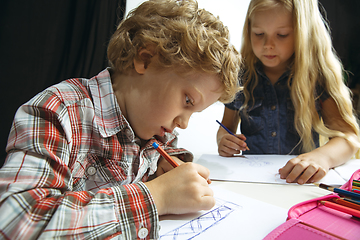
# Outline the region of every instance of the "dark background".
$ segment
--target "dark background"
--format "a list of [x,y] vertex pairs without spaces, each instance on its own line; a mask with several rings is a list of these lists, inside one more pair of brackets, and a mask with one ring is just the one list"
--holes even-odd
[[[49,86],[71,77],[83,77],[90,78],[107,67],[106,50],[107,44],[118,23],[122,19],[125,12],[126,0],[1,0],[0,7],[0,124],[0,166],[2,166],[6,156],[5,149],[8,135],[14,115],[18,107],[27,101],[39,92]],[[346,69],[353,73],[349,75],[348,86],[354,90],[354,99],[360,91],[357,86],[360,82],[360,0],[320,0],[326,11],[332,32],[334,47],[338,53]],[[354,101],[355,106],[358,101]]]
[[108,66],[106,55],[107,44],[117,25],[123,17],[125,10],[126,0],[0,0],[0,7],[0,127],[0,166],[3,165],[6,155],[5,150],[7,139],[15,113],[18,107],[29,100],[35,95],[49,86],[71,77],[84,77],[89,78],[96,75]]

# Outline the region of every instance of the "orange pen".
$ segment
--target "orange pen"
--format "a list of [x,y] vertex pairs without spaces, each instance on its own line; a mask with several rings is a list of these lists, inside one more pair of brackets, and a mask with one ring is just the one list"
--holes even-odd
[[[152,145],[160,154],[163,157],[175,168],[179,166],[179,164],[174,160],[162,149],[158,143],[154,142]],[[210,179],[207,179],[208,184],[212,183]]]
[[155,149],[160,153],[160,155],[164,157],[174,168],[179,166],[179,164],[172,159],[159,145],[159,144],[155,142],[152,144]]

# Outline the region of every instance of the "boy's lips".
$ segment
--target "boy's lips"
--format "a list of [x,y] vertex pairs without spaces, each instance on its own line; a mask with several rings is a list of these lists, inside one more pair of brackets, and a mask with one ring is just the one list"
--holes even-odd
[[165,132],[172,133],[172,130],[170,130],[164,127],[161,127],[161,131],[160,136],[164,136],[165,134]]

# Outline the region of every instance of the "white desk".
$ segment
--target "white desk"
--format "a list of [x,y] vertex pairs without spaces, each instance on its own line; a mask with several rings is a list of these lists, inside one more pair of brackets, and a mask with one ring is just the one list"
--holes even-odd
[[259,200],[288,210],[289,208],[298,203],[308,200],[330,194],[330,192],[326,190],[319,188],[315,186],[305,185],[296,185],[291,184],[287,185],[281,184],[271,184],[251,183],[239,182],[217,181],[212,181],[213,185],[221,188]]
[[[242,182],[220,181],[212,180],[212,186],[219,188],[254,199],[279,207],[287,211],[293,206],[304,201],[330,194],[330,192],[312,185],[284,184],[276,184],[256,183]],[[178,146],[186,149],[190,151],[194,154],[194,163],[203,154],[217,154],[216,134],[219,127],[215,120],[222,120],[224,105],[220,103],[215,103],[200,113],[193,114],[189,121],[188,128],[184,130],[178,128],[179,136]],[[281,221],[277,226],[286,221],[285,215],[282,223]],[[250,222],[251,225],[257,224],[256,219],[255,222]],[[240,235],[239,239],[250,239],[248,238],[242,238]],[[265,231],[270,231],[276,227],[270,229]]]
[[[192,238],[201,240],[224,239],[261,240],[272,231],[286,221],[288,210],[295,204],[308,200],[329,194],[329,191],[318,188],[315,186],[304,185],[247,183],[243,182],[212,181],[211,186],[214,190],[215,196],[217,203],[212,210],[180,216],[174,215],[166,216],[160,220],[161,231],[160,234],[161,240],[176,239],[185,239]],[[225,200],[225,206],[221,201]],[[238,207],[233,207],[235,203]]]

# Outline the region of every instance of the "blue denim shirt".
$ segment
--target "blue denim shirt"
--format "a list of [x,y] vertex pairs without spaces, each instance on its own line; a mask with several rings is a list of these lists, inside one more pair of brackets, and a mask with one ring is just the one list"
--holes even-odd
[[[239,112],[241,120],[240,127],[241,132],[247,137],[246,143],[250,149],[243,154],[292,154],[297,155],[302,153],[302,146],[299,142],[300,138],[294,126],[294,107],[290,98],[290,91],[287,82],[290,72],[285,72],[273,86],[268,77],[258,67],[257,71],[259,83],[254,90],[254,97],[255,103],[251,100],[249,101],[248,118],[245,116],[243,111]],[[233,102],[225,105],[227,108],[238,111],[244,102],[244,95],[240,91]],[[325,100],[330,96],[319,87],[316,93],[321,96],[316,102],[316,108],[320,116],[321,107],[320,102]],[[319,145],[319,135],[313,130],[313,138],[317,148]]]

